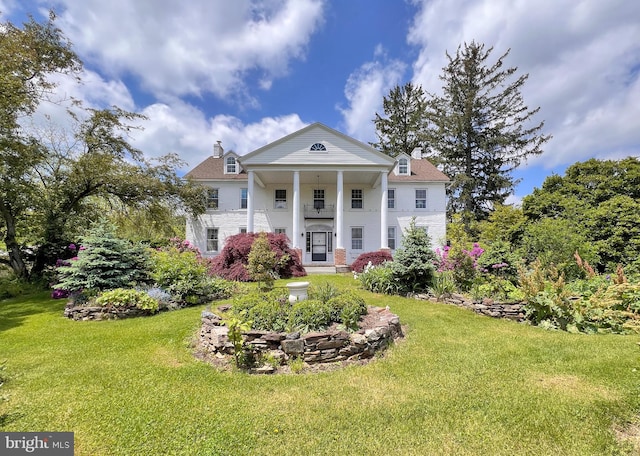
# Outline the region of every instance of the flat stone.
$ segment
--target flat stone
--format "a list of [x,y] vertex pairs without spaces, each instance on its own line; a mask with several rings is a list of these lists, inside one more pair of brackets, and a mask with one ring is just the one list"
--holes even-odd
[[337,348],[343,347],[347,342],[346,340],[342,339],[331,339],[333,340],[321,341],[316,344],[317,349],[321,350]]
[[302,339],[298,339],[292,340],[286,339],[281,342],[281,347],[284,352],[289,355],[298,355],[304,353],[304,342]]

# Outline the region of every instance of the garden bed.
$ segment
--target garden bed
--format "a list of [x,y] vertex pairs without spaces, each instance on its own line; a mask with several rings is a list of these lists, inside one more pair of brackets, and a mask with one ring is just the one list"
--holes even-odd
[[[352,333],[339,329],[338,325],[333,325],[325,331],[302,334],[298,332],[287,333],[252,330],[243,333],[243,338],[246,346],[250,346],[260,359],[263,354],[276,361],[268,365],[259,366],[251,371],[257,373],[288,372],[287,364],[294,359],[302,360],[308,365],[332,363],[343,363],[356,362],[369,359],[389,346],[395,340],[404,336],[398,316],[394,314],[387,308],[369,306],[366,313],[358,323],[359,329]],[[202,311],[202,322],[197,344],[196,355],[218,366],[228,365],[234,352],[234,347],[228,337],[228,329],[218,315],[209,311]]]

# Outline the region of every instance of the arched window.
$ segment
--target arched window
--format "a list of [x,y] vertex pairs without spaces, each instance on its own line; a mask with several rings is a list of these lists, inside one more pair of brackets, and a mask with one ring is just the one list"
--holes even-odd
[[408,160],[405,158],[400,158],[398,162],[398,174],[403,175],[407,175],[408,173]]
[[236,174],[236,161],[235,157],[231,156],[228,156],[226,160],[226,174]]
[[310,151],[325,151],[327,150],[325,146],[321,143],[315,143],[310,147]]

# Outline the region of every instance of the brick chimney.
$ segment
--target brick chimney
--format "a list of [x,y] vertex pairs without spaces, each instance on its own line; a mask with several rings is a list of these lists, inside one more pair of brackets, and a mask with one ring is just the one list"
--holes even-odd
[[224,152],[224,150],[221,144],[221,142],[219,139],[213,146],[213,157],[216,158],[221,158]]

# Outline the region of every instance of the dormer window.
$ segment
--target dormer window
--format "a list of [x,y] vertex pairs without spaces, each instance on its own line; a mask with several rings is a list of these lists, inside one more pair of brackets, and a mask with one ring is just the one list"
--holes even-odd
[[315,143],[310,147],[310,151],[313,152],[326,152],[327,150],[325,146],[321,143]]
[[401,175],[407,175],[409,174],[408,169],[408,160],[405,158],[400,158],[398,162],[398,174]]
[[225,173],[228,174],[236,174],[237,172],[237,166],[235,157],[231,156],[227,157],[225,162],[226,166],[226,170]]

